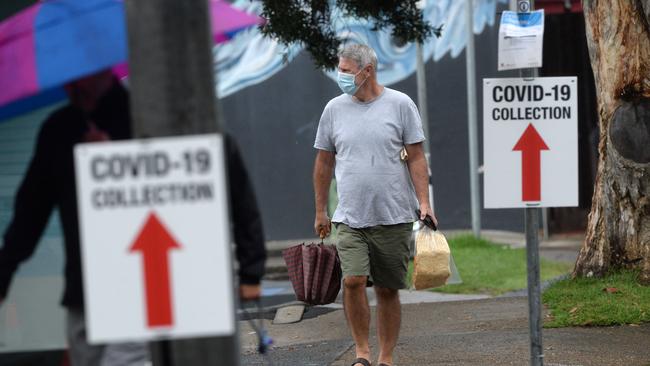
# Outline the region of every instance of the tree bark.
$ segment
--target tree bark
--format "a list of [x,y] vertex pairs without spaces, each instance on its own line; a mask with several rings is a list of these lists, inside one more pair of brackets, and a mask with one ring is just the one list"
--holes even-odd
[[601,276],[610,270],[621,268],[633,268],[641,270],[640,282],[650,284],[650,73],[650,29],[648,16],[650,8],[650,0],[583,0],[587,39],[597,90],[600,125],[599,160],[593,199],[586,236],[574,269],[574,276]]

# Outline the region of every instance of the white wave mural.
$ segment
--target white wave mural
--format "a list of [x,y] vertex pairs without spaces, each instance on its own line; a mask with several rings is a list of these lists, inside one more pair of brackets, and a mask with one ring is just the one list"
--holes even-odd
[[[249,86],[263,82],[288,65],[302,50],[302,46],[296,45],[286,47],[275,40],[264,37],[256,27],[238,33],[230,42],[214,47],[215,65],[215,72],[218,82],[217,94],[221,97],[225,97]],[[380,83],[388,85],[401,81],[416,71],[416,46],[412,43],[400,45],[393,40],[389,31],[371,31],[372,23],[366,20],[361,20],[345,17],[336,9],[333,12],[334,26],[338,35],[346,42],[364,43],[376,50],[378,58],[378,78]],[[425,19],[434,26],[444,25],[441,38],[430,37],[423,46],[425,61],[432,60],[437,61],[448,54],[454,58],[460,54],[466,45],[467,39],[465,12],[466,0],[428,0],[424,12]],[[473,27],[474,34],[481,34],[486,26],[493,26],[495,22],[497,4],[507,4],[507,0],[474,0]],[[262,10],[262,2],[257,0],[235,0],[232,5],[249,13],[260,14]],[[336,77],[335,71],[331,71],[326,74],[334,81]]]

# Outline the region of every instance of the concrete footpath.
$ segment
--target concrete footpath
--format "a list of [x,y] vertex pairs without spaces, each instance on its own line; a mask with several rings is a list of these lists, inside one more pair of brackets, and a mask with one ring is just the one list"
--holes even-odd
[[[468,301],[409,304],[403,306],[402,330],[395,356],[395,365],[527,365],[529,361],[529,343],[527,301],[526,297],[506,297]],[[544,364],[548,366],[607,365],[634,366],[650,366],[650,323],[638,326],[544,329],[543,334]],[[353,345],[345,325],[343,310],[333,310],[289,325],[274,325],[265,320],[270,336],[275,340],[275,347],[268,356],[274,365],[320,365],[349,366],[355,357]],[[241,323],[244,352],[241,365],[265,365],[269,362],[255,354],[255,339],[248,324]],[[375,337],[371,339],[373,355],[377,356]],[[320,312],[317,307],[309,310],[306,314]]]
[[[485,295],[457,295],[412,291],[400,291],[403,306],[402,329],[395,357],[395,365],[529,365],[528,308],[524,290],[496,298],[491,298]],[[258,365],[349,366],[355,357],[353,343],[346,326],[340,296],[336,303],[326,306],[307,307],[301,321],[290,324],[273,324],[276,309],[295,299],[289,282],[282,280],[282,261],[276,257],[283,248],[302,241],[273,242],[270,246],[272,272],[278,280],[263,282],[263,311],[253,315],[253,320],[239,321],[242,352],[242,365],[249,366]],[[650,366],[650,324],[633,326],[545,329],[543,333],[544,362],[545,366],[611,365]],[[546,258],[570,262],[575,260],[583,239],[582,235],[568,235],[541,241],[540,255]],[[274,343],[271,352],[264,358],[257,353],[257,338],[250,321],[263,323]],[[494,242],[519,247],[525,246],[524,234],[493,231],[483,231],[482,236]],[[371,340],[373,356],[377,355],[374,323]],[[370,304],[374,306],[373,291],[369,289]],[[464,232],[447,232],[447,236],[452,237]]]

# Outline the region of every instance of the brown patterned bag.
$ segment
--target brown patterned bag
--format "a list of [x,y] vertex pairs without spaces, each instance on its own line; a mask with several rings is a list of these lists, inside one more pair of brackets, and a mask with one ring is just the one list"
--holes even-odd
[[340,265],[340,261],[335,245],[319,244],[300,244],[283,250],[282,254],[286,264],[290,280],[297,298],[299,300],[311,305],[322,305],[331,303],[335,301],[340,289],[342,274]]

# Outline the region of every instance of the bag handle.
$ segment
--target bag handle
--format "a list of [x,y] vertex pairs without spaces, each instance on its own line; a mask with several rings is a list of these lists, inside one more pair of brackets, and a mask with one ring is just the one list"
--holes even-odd
[[429,214],[427,214],[424,220],[419,219],[421,216],[421,212],[419,209],[415,209],[417,210],[415,211],[419,220],[420,221],[426,226],[434,231],[437,231],[437,227],[432,218]]
[[319,244],[324,244],[324,238],[326,237],[326,233],[325,228],[319,228],[319,236],[321,240],[321,243]]

